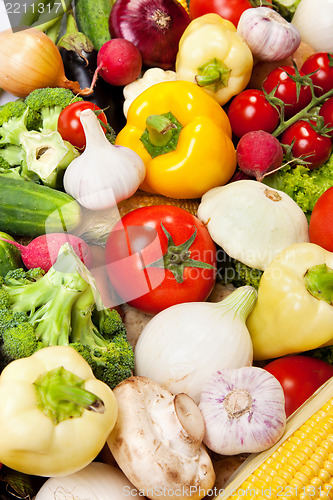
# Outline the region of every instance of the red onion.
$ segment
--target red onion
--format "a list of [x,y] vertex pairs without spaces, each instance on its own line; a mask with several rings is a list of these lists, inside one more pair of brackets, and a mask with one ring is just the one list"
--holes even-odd
[[189,15],[181,4],[176,0],[116,0],[112,8],[109,19],[109,25],[110,33],[112,38],[124,38],[133,43],[141,52],[143,64],[147,66],[156,66],[165,69],[170,69],[174,67],[180,39],[185,29],[190,22]]

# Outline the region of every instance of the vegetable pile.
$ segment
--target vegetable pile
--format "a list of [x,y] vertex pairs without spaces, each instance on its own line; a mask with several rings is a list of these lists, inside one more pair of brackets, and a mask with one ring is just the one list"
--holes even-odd
[[[332,498],[333,340],[333,50],[331,1],[285,0],[121,0],[33,1],[22,13],[20,25],[0,33],[0,335],[0,495],[31,500],[70,498],[86,500],[140,495],[152,500],[186,497],[195,500],[212,497],[239,499],[245,496],[279,498]],[[274,465],[280,452],[288,449],[290,465]]]

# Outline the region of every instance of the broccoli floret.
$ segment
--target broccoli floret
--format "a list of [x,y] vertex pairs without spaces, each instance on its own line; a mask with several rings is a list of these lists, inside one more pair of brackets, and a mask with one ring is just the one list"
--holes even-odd
[[19,100],[9,102],[0,106],[0,126],[1,126],[6,122],[14,118],[20,118],[23,114],[27,107],[27,106],[23,99],[17,99]]
[[34,352],[43,347],[43,344],[36,338],[35,326],[27,321],[7,327],[2,334],[2,340],[3,342],[1,348],[2,354],[5,358],[6,364],[16,359],[31,356]]
[[36,349],[52,345],[71,345],[87,360],[96,376],[112,387],[131,375],[134,368],[134,353],[126,337],[126,331],[120,316],[116,310],[101,309],[102,302],[94,281],[89,271],[67,242],[61,248],[56,262],[47,273],[37,268],[27,271],[16,269],[8,272],[0,284],[0,334],[3,340],[0,347],[6,359],[29,356]]
[[29,94],[25,99],[25,104],[29,109],[29,113],[28,117],[34,121],[34,130],[41,131],[56,131],[57,129],[58,118],[62,110],[67,106],[73,102],[82,101],[83,98],[74,94],[71,90],[57,87],[53,88],[47,88],[36,89]]
[[[27,125],[27,121],[29,117],[30,110],[27,106],[22,115],[18,117],[12,117],[0,127],[0,145],[5,146],[0,149],[0,167],[3,173],[14,174],[13,172],[9,172],[8,168],[12,166],[21,166],[19,173],[23,179],[43,184],[56,189],[63,189],[62,181],[65,170],[72,160],[78,156],[78,150],[68,142],[63,140],[58,131],[43,130],[42,132],[34,130],[28,130]],[[67,92],[75,96],[68,89],[60,89]],[[40,92],[45,92],[45,89],[37,89]],[[35,114],[38,112],[33,110]]]
[[[71,345],[84,357],[91,367],[95,376],[113,389],[119,383],[126,378],[130,377],[134,368],[134,355],[133,350],[126,337],[126,330],[119,314],[116,310],[105,309],[97,312],[96,315],[94,294],[90,287],[81,296],[73,306],[72,317],[72,324]],[[94,323],[93,319],[98,320],[98,328]]]
[[34,268],[27,270],[20,268],[16,268],[8,271],[6,275],[3,279],[3,284],[8,285],[19,285],[28,284],[34,282],[40,278],[45,275],[45,271],[41,268]]
[[37,338],[41,341],[44,346],[53,345],[65,345],[69,343],[69,337],[71,330],[71,312],[73,303],[77,300],[83,290],[89,285],[80,275],[76,268],[77,262],[76,255],[69,245],[64,245],[54,266],[44,275],[35,279],[31,277],[31,271],[25,274],[18,270],[10,271],[6,276],[2,289],[9,295],[10,309],[15,312],[27,312],[29,322],[34,325]]
[[0,370],[2,370],[6,364],[17,358],[29,356],[38,348],[38,341],[35,332],[35,328],[33,324],[28,323],[28,317],[26,313],[22,312],[14,312],[7,308],[0,309]]
[[126,339],[126,331],[125,326],[119,314],[116,309],[105,308],[101,310],[94,310],[93,315],[93,320],[98,326],[100,333],[107,339],[111,339],[115,336],[119,336],[123,335]]

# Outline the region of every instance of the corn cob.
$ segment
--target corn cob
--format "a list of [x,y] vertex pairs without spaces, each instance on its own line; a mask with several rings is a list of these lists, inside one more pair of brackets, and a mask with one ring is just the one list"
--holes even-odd
[[72,233],[79,236],[89,243],[93,243],[101,245],[105,244],[108,234],[120,218],[132,210],[146,206],[161,205],[173,205],[184,209],[195,215],[196,215],[200,201],[196,199],[185,199],[187,200],[169,198],[158,194],[149,194],[139,191],[129,198],[121,202],[116,206],[109,209],[96,211],[88,210],[83,208],[82,211],[81,223]]
[[253,456],[246,460],[227,483],[223,492],[215,500],[229,499],[234,500],[254,499],[265,500],[294,500],[333,499],[333,377],[322,388],[288,419],[286,431],[284,435],[276,445],[269,450]]

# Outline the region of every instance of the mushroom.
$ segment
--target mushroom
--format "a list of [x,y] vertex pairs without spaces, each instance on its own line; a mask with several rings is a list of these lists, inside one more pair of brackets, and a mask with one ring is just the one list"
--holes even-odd
[[175,395],[162,386],[148,378],[141,376],[133,376],[116,385],[114,392],[118,402],[118,417],[107,443],[118,465],[134,486],[144,495],[152,500],[164,498],[179,500],[179,497],[188,497],[192,500],[198,500],[204,497],[213,486],[215,481],[215,474],[212,462],[202,442],[204,435],[204,422],[200,410],[191,397],[183,393]]

